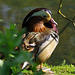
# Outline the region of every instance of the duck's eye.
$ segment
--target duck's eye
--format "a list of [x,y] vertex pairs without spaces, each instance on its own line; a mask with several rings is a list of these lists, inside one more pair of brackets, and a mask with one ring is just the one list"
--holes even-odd
[[46,15],[42,16],[46,18]]
[[53,28],[51,24],[49,23],[44,23],[44,25],[48,28]]

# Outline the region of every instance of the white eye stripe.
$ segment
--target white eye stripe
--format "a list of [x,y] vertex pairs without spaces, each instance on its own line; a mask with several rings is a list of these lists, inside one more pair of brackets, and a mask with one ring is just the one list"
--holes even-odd
[[42,10],[40,11],[39,11],[33,14],[32,16],[41,16],[46,15],[46,11]]
[[26,21],[27,22],[30,18],[34,16],[38,16],[45,17],[45,18],[49,17],[47,13],[51,14],[49,12],[42,10],[37,12],[36,12],[31,15]]

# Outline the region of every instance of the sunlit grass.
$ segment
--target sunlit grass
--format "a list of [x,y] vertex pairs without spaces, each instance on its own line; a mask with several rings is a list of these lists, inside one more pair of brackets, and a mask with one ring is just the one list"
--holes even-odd
[[65,61],[66,60],[64,60],[61,65],[55,66],[51,66],[53,65],[49,66],[49,65],[45,63],[44,66],[50,68],[51,68],[51,69],[54,73],[54,75],[75,75],[75,66],[71,64],[71,65],[66,64]]

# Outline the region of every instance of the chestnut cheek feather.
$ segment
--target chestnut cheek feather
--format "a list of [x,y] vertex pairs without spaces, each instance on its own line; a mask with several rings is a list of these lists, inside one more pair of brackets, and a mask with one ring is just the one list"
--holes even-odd
[[46,29],[47,28],[40,28],[40,32],[44,32]]
[[36,32],[42,32],[46,30],[46,27],[37,27],[37,26],[33,28],[33,31]]

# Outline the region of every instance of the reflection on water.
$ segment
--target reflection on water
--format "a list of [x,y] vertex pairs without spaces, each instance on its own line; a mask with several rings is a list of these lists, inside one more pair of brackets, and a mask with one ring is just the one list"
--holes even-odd
[[[8,14],[9,16],[8,12],[12,9],[7,5],[4,4],[3,3],[1,12],[3,20],[6,21],[8,18]],[[8,27],[9,23],[7,22],[5,22],[5,27],[9,28]]]
[[[59,31],[61,31],[63,27],[67,24],[68,21],[67,21],[64,19],[59,15],[57,13],[58,8],[59,0],[29,0],[31,1],[25,0],[21,0],[23,1],[17,0],[16,1],[10,0],[5,0],[7,1],[0,0],[0,19],[3,19],[4,21],[5,22],[0,22],[0,29],[1,31],[5,30],[3,28],[4,26],[8,28],[9,28],[9,23],[11,22],[16,23],[19,30],[21,30],[21,25],[23,20],[26,15],[27,14],[33,9],[39,7],[47,8],[51,10],[52,11],[52,15],[55,20],[59,25],[58,24]],[[75,27],[72,27],[74,26],[70,23],[63,33],[61,34],[60,38],[60,42],[57,48],[54,52],[50,59],[48,61],[49,64],[60,64],[64,59],[67,60],[67,63],[75,63]],[[62,12],[70,18],[70,19],[75,16],[75,0],[63,0],[63,3]]]
[[[17,18],[21,19],[22,18],[22,15],[24,13],[26,14],[26,12],[31,10],[34,9],[33,7],[26,7],[22,9],[19,9],[19,10],[14,10],[10,7],[8,5],[4,4],[1,6],[1,10],[0,11],[1,11],[1,16],[2,16],[2,18],[4,20],[4,27],[6,27],[9,28],[9,22],[11,22],[12,21],[13,23],[16,23],[17,22]],[[18,25],[20,21],[18,21]],[[23,18],[25,18],[23,17]],[[13,10],[13,11],[12,10]]]

